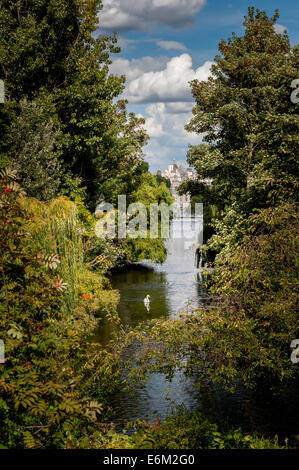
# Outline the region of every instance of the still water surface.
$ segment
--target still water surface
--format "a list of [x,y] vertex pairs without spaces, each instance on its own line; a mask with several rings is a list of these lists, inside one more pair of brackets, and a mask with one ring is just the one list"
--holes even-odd
[[[188,409],[201,409],[221,427],[242,425],[246,429],[258,429],[269,435],[279,434],[283,437],[295,431],[298,416],[297,395],[294,390],[286,400],[286,404],[273,402],[273,398],[262,392],[258,398],[249,396],[240,385],[234,394],[224,391],[221,387],[215,386],[200,391],[196,389],[192,380],[188,380],[179,372],[169,384],[163,374],[153,374],[147,383],[136,387],[134,397],[126,389],[117,391],[111,401],[115,421],[125,421],[137,419],[151,418],[155,415],[164,418],[175,406],[183,405]],[[172,222],[172,237],[167,244],[168,257],[165,263],[160,265],[149,262],[137,263],[123,271],[113,274],[111,281],[113,288],[119,290],[120,294],[119,314],[123,325],[134,326],[150,319],[160,319],[174,318],[184,309],[200,306],[209,300],[202,282],[201,272],[195,267],[195,250],[194,245],[198,240],[196,235],[202,230],[202,220],[179,219]],[[109,325],[106,330],[102,324],[96,338],[103,343],[109,338]],[[143,300],[148,293],[151,297],[150,312],[146,309]],[[277,413],[277,403],[281,404],[281,413]],[[184,238],[177,238],[183,232]]]

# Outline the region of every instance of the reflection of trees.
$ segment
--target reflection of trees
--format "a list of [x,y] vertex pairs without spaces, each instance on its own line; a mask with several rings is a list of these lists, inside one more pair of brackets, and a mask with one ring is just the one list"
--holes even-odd
[[[112,281],[113,288],[118,289],[121,297],[118,310],[123,324],[133,327],[144,321],[155,318],[166,318],[169,314],[166,274],[167,273],[156,271],[154,267],[144,264],[136,264],[131,266],[124,272],[118,273],[113,276]],[[143,300],[147,294],[151,294],[151,302],[149,311],[146,309]]]

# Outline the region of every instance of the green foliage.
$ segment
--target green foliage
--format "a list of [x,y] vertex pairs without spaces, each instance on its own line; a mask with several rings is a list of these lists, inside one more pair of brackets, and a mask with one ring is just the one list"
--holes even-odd
[[47,117],[43,115],[43,110],[34,102],[30,102],[24,100],[20,102],[20,113],[13,122],[10,129],[8,140],[9,144],[8,161],[10,161],[10,165],[18,171],[18,177],[28,196],[35,197],[42,200],[48,200],[54,197],[57,193],[63,173],[57,154],[54,150],[56,144],[60,133],[54,129],[53,121]]
[[33,448],[42,447],[58,447],[69,448],[82,445],[80,440],[87,439],[90,446],[93,432],[101,428],[99,420],[104,410],[105,399],[117,382],[120,347],[112,344],[106,351],[97,344],[91,344],[88,340],[96,325],[94,314],[98,311],[117,324],[118,318],[113,307],[117,301],[117,296],[114,292],[104,293],[102,277],[91,271],[83,263],[83,242],[75,204],[63,197],[47,204],[32,198],[24,198],[24,194],[16,181],[16,171],[6,170],[1,172],[0,187],[0,322],[1,338],[5,343],[5,363],[0,366],[0,446]]
[[121,242],[117,243],[114,239],[114,241],[107,239],[98,238],[92,234],[89,234],[85,239],[84,248],[85,260],[89,267],[96,271],[98,273],[104,274],[105,273],[112,269],[122,267],[125,263],[127,258],[127,254],[122,246]]
[[296,162],[298,153],[298,109],[290,100],[291,91],[290,84],[297,77],[298,63],[298,46],[291,49],[287,34],[281,35],[275,33],[273,26],[279,17],[278,12],[271,19],[264,13],[251,7],[244,23],[245,29],[245,36],[239,37],[234,34],[229,40],[220,42],[219,49],[222,55],[216,56],[212,72],[213,76],[206,82],[192,81],[192,90],[196,103],[193,120],[185,127],[191,132],[204,133],[204,143],[196,147],[189,147],[188,162],[195,167],[201,179],[209,178],[213,180],[211,185],[201,185],[197,188],[203,195],[205,200],[222,208],[237,202],[238,210],[246,215],[255,207],[265,207],[273,205],[282,200],[292,200],[297,195],[298,167]]
[[[143,204],[147,209],[148,229],[143,239],[142,237],[128,239],[124,242],[123,246],[130,261],[140,261],[147,259],[161,263],[165,261],[167,255],[163,240],[161,237],[160,229],[157,238],[150,238],[150,204],[154,203],[161,204],[165,203],[170,205],[174,202],[168,188],[163,181],[160,185],[154,176],[149,173],[145,173],[142,177],[140,186],[132,195],[132,200]],[[159,227],[161,227],[161,215],[159,218]]]
[[82,187],[82,180],[78,177],[74,177],[70,171],[64,174],[62,185],[60,188],[59,195],[65,196],[72,200],[72,201],[76,202],[77,206],[84,206],[84,201],[86,201],[86,187]]
[[134,448],[157,449],[254,449],[281,448],[278,444],[267,439],[242,433],[241,429],[234,429],[224,432],[220,432],[215,424],[210,423],[200,412],[195,412],[191,413],[183,410],[181,413],[171,415],[163,422],[157,419],[153,424],[145,423],[141,424],[138,431],[133,437]]
[[[114,202],[120,192],[130,194],[136,187],[141,173],[145,171],[142,148],[148,139],[143,127],[144,120],[126,112],[126,101],[114,102],[123,90],[124,79],[109,74],[110,54],[120,51],[116,44],[116,39],[93,34],[98,25],[98,16],[102,7],[101,0],[33,0],[19,3],[9,0],[5,0],[1,2],[0,17],[0,68],[4,75],[7,94],[9,98],[0,110],[0,127],[2,139],[0,151],[4,156],[9,149],[9,132],[19,113],[18,103],[24,98],[30,101],[35,101],[49,118],[49,129],[52,120],[56,129],[60,131],[55,147],[58,149],[65,166],[70,169],[74,177],[80,177],[83,185],[87,188],[87,200],[93,207],[101,198]],[[44,161],[45,155],[36,155],[31,170],[45,166],[36,160],[40,158]],[[31,132],[40,131],[40,136],[36,134],[36,139],[42,141],[45,128],[35,129],[33,124]],[[30,153],[35,146],[31,138]],[[37,181],[39,175],[33,175]],[[5,158],[3,164],[7,164]]]
[[171,186],[171,183],[170,179],[162,176],[161,173],[157,173],[155,176],[158,183],[158,184],[165,183],[165,184],[170,190]]
[[189,412],[182,408],[178,413],[170,415],[163,421],[157,418],[152,423],[144,421],[129,422],[126,429],[127,435],[124,432],[116,434],[112,429],[108,434],[102,436],[95,447],[107,449],[218,449],[283,449],[277,442],[263,437],[244,433],[241,429],[232,429],[225,431],[219,431],[216,424],[212,424],[199,412]]
[[230,345],[230,359],[227,351],[223,354],[222,373],[228,375],[231,367],[236,373],[239,368],[245,381],[251,383],[258,377],[270,377],[274,379],[283,380],[296,375],[296,369],[290,361],[290,342],[298,336],[298,314],[296,306],[298,301],[298,223],[296,207],[290,204],[271,209],[261,210],[249,218],[246,232],[237,248],[230,251],[223,250],[216,259],[216,265],[211,292],[217,299],[223,322],[237,326],[237,332],[233,333],[227,328],[221,333],[216,333],[219,318],[214,320],[214,342]]

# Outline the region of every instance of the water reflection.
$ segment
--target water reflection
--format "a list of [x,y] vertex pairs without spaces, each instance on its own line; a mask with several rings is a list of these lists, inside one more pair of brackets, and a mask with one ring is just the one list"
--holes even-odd
[[[163,374],[153,374],[145,385],[136,387],[133,398],[128,391],[119,390],[111,400],[115,421],[125,421],[150,417],[156,412],[162,419],[176,405],[184,405],[189,409],[202,409],[215,422],[222,427],[234,425],[241,426],[245,429],[265,432],[271,435],[279,434],[284,438],[288,432],[295,433],[298,420],[298,403],[295,388],[286,395],[285,402],[292,405],[279,407],[271,395],[267,398],[264,392],[259,396],[247,393],[240,385],[236,393],[232,394],[215,385],[201,390],[200,395],[192,380],[187,380],[178,372],[171,383],[167,382]],[[191,221],[175,220],[173,222],[172,239],[167,243],[168,256],[167,261],[161,265],[146,262],[133,265],[124,271],[114,274],[111,280],[113,288],[118,289],[120,294],[119,314],[123,324],[133,327],[149,319],[164,318],[173,318],[188,305],[194,307],[206,303],[208,298],[202,282],[201,273],[195,266],[195,246],[197,241],[191,232],[195,228],[201,231],[202,221],[194,221],[192,230]],[[103,344],[109,339],[110,325],[101,324],[96,335],[97,340]],[[185,234],[189,231],[192,236],[181,239],[175,237],[183,227]],[[144,299],[148,293],[151,297],[150,310],[145,307]],[[279,403],[284,403],[281,398]]]
[[[171,238],[166,246],[168,254],[166,262],[160,265],[149,262],[140,263],[133,265],[124,271],[114,274],[111,280],[112,286],[120,292],[119,314],[123,324],[133,327],[149,319],[165,318],[173,318],[188,305],[189,309],[198,306],[207,301],[207,295],[203,286],[200,272],[195,265],[195,252],[198,236],[202,229],[202,219],[179,219],[172,222]],[[136,387],[134,398],[127,391],[121,390],[114,396],[111,403],[117,420],[142,419],[157,413],[164,418],[173,406],[183,404],[188,408],[200,408],[197,396],[189,392],[194,391],[194,386],[192,381],[186,379],[181,373],[177,373],[171,383],[167,382],[163,374],[152,374],[147,384]],[[144,304],[144,299],[148,293],[151,297],[150,308],[149,311]],[[100,337],[104,342],[103,330]]]

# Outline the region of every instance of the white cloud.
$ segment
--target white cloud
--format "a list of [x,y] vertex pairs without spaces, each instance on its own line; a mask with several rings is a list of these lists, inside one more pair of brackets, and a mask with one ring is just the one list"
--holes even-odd
[[194,17],[201,9],[205,4],[207,0],[114,0],[103,0],[103,9],[100,15],[100,27],[112,31],[144,30],[153,28],[157,25],[168,25],[177,28],[189,26],[194,23]]
[[173,41],[158,41],[157,44],[160,47],[167,50],[178,50],[187,51],[187,49],[185,45],[179,42]]
[[125,94],[131,103],[161,102],[188,101],[192,100],[189,82],[195,79],[202,80],[207,80],[210,73],[210,68],[213,62],[207,61],[200,67],[196,69],[192,69],[192,57],[188,54],[183,54],[168,60],[166,67],[161,70],[147,71],[138,76],[133,63],[128,68],[128,82]]
[[[196,136],[187,132],[184,127],[189,121],[192,115],[193,103],[187,103],[190,105],[187,109],[186,103],[155,103],[147,106],[145,110],[146,114],[146,127],[148,132],[150,133],[152,129],[160,129],[160,132],[155,135],[155,137],[169,137],[168,144],[170,147],[185,146],[192,140],[198,140],[198,136]],[[177,105],[178,112],[175,112],[175,108]],[[181,111],[183,107],[186,108],[184,112]]]
[[145,73],[152,72],[162,71],[166,66],[169,59],[164,56],[156,57],[152,57],[148,56],[140,59],[135,59],[129,60],[121,58],[114,60],[110,67],[111,73],[118,75],[125,75],[127,79],[127,83],[129,83],[141,76]]
[[279,34],[283,35],[286,30],[287,32],[287,28],[284,26],[278,23],[277,23],[275,24],[274,25],[274,29],[277,34]]
[[128,39],[118,36],[117,41],[117,47],[118,45],[121,49],[122,52],[125,48],[128,53],[129,50],[133,50],[136,49],[136,41],[134,40]]
[[172,103],[166,103],[166,108],[168,113],[173,114],[187,113],[191,111],[193,107],[194,103],[190,102],[176,102]]
[[162,137],[165,133],[164,127],[165,121],[165,103],[158,103],[154,104],[150,104],[146,109],[147,118],[146,116],[146,122],[145,126],[148,133],[151,137]]
[[111,73],[127,75],[127,83],[124,98],[128,99],[130,104],[134,104],[134,110],[142,109],[142,114],[146,121],[145,127],[151,139],[145,151],[153,172],[159,168],[165,168],[172,159],[185,160],[188,144],[198,144],[202,137],[194,134],[188,134],[184,127],[191,120],[194,103],[189,82],[194,79],[207,80],[209,75],[212,62],[208,61],[198,68],[194,68],[189,54],[183,54],[171,59],[163,56],[159,57],[144,57],[140,59],[134,59],[130,61],[125,59],[116,59],[111,66]]
[[182,43],[175,41],[167,41],[155,39],[146,38],[142,39],[140,38],[137,40],[131,39],[127,39],[121,36],[119,36],[117,40],[117,43],[119,47],[120,47],[122,51],[126,48],[126,53],[127,51],[136,49],[137,44],[144,43],[154,43],[159,47],[166,50],[175,50],[186,51],[188,50],[186,46]]
[[152,139],[148,145],[145,150],[146,154],[146,159],[150,165],[151,171],[156,171],[159,169],[165,169],[169,162],[170,163],[172,159],[176,157],[177,153],[175,152],[166,145],[162,143],[162,145],[158,139]]
[[145,108],[144,116],[146,120],[145,127],[151,138],[149,144],[145,150],[149,162],[151,166],[152,170],[164,169],[173,158],[184,161],[186,157],[186,153],[188,148],[188,144],[197,144],[201,142],[202,136],[188,133],[184,127],[190,120],[192,116],[191,111],[194,103],[177,102],[173,103],[152,103]]

